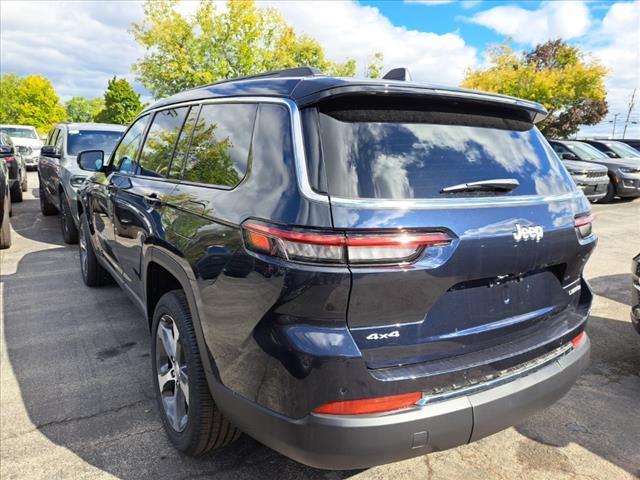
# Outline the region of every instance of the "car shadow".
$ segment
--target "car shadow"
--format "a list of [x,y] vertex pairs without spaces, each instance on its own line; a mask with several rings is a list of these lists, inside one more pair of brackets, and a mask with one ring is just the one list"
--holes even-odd
[[[3,422],[2,441],[21,454],[29,449],[35,431],[94,466],[118,478],[132,480],[144,477],[156,479],[208,478],[274,478],[342,479],[355,475],[355,471],[323,471],[304,466],[244,435],[230,446],[195,459],[182,455],[168,443],[158,416],[151,376],[149,336],[147,325],[142,316],[117,286],[90,289],[84,285],[79,272],[77,250],[67,247],[49,249],[26,254],[18,262],[15,273],[2,276],[4,331],[7,355],[19,392],[12,392],[3,379],[3,399],[22,399],[3,403],[3,415],[18,420]],[[29,233],[25,223],[18,222],[17,229]],[[26,409],[29,421],[23,420],[21,403]],[[30,238],[41,238],[33,232]]]
[[525,468],[528,463],[539,463],[562,454],[555,448],[576,444],[634,475],[640,475],[640,453],[637,436],[640,429],[640,417],[637,413],[637,405],[629,404],[629,400],[640,398],[640,335],[636,335],[631,323],[598,316],[589,318],[587,331],[592,343],[591,360],[590,365],[567,395],[552,407],[532,417],[525,423],[516,427],[518,432],[539,444],[540,448],[532,447],[530,443],[522,442],[516,455]]
[[598,295],[623,304],[631,306],[631,290],[632,286],[631,275],[629,272],[628,274],[615,274],[596,277],[588,280],[593,292]]
[[[39,199],[25,198],[22,202],[13,204],[13,210],[11,218],[11,226],[16,233],[23,237],[34,241],[56,245],[64,245],[61,233],[60,219],[58,215],[50,216],[43,216],[39,207]],[[35,189],[36,194],[38,189]]]

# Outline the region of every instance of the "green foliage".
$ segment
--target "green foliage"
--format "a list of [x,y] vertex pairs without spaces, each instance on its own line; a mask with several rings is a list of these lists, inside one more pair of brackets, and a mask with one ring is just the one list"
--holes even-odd
[[384,56],[381,52],[377,52],[369,57],[368,64],[366,68],[365,75],[366,77],[374,79],[381,78],[382,74]]
[[601,121],[608,111],[604,78],[607,72],[602,65],[594,61],[588,61],[580,50],[560,40],[556,40],[537,45],[533,50],[522,55],[518,54],[506,45],[495,48],[491,53],[489,68],[482,70],[469,70],[463,83],[464,87],[510,95],[542,103],[549,112],[549,116],[538,126],[546,136],[565,138],[577,132],[581,125],[593,125]]
[[72,122],[91,122],[104,107],[104,100],[101,98],[95,98],[91,99],[81,96],[76,96],[67,101],[65,105],[67,116],[67,121]]
[[118,79],[114,76],[108,83],[107,89],[104,95],[104,107],[94,118],[95,122],[120,124],[125,125],[129,124],[142,109],[143,107],[140,101],[140,95],[135,93],[132,87],[126,79]]
[[59,104],[60,100],[49,80],[39,75],[30,75],[23,77],[13,74],[7,74],[0,76],[0,122],[13,124],[30,125],[34,126],[43,134],[54,124],[63,120],[65,116],[65,109]]
[[132,68],[140,82],[156,97],[163,97],[190,88],[228,78],[254,74],[266,71],[301,66],[315,67],[327,73],[344,76],[354,76],[356,64],[354,60],[347,60],[343,63],[332,62],[327,59],[321,46],[316,40],[305,34],[297,34],[275,9],[258,8],[253,0],[229,0],[226,11],[217,10],[213,2],[202,1],[194,15],[186,18],[174,9],[176,2],[172,0],[148,1],[145,5],[145,17],[143,22],[133,24],[132,32],[137,42],[146,48],[146,53]]

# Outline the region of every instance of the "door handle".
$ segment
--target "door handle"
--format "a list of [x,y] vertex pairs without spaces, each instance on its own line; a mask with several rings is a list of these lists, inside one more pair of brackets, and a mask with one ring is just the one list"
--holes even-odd
[[158,196],[156,193],[152,193],[143,197],[144,201],[150,206],[154,208],[159,208],[165,205],[165,202],[158,198]]

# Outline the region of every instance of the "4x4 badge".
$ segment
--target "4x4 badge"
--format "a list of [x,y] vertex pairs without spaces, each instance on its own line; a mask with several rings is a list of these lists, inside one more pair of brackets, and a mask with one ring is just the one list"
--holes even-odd
[[518,224],[515,224],[516,230],[513,234],[513,237],[516,242],[531,240],[538,242],[543,238],[544,232],[543,227],[539,226],[524,227]]

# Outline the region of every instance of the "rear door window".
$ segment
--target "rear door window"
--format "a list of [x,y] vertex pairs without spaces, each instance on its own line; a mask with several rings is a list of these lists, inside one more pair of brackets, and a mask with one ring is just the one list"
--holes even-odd
[[[382,106],[355,100],[346,106],[335,102],[319,107],[317,117],[321,148],[315,149],[322,156],[326,179],[326,189],[329,195],[345,198],[396,199],[444,198],[475,195],[545,195],[569,192],[573,187],[564,170],[553,154],[546,141],[534,125],[522,119],[488,115],[478,109],[467,111],[462,107],[433,109],[428,106],[414,106],[405,101],[396,105],[387,100]],[[443,188],[466,183],[496,179],[516,179],[520,185],[507,193],[467,192],[443,193]]]
[[234,103],[234,104],[203,104],[194,129],[188,154],[185,161],[183,176],[184,181],[231,188],[239,184],[246,174],[249,161],[251,141],[257,108],[257,104]]
[[140,155],[139,164],[139,175],[157,177],[168,177],[170,167],[175,147],[185,119],[190,107],[182,107],[163,110],[156,113],[147,134],[144,146]]

